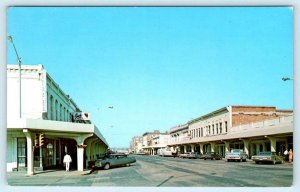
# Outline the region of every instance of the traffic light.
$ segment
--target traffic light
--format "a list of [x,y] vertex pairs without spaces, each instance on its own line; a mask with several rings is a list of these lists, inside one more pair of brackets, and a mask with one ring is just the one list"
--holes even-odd
[[39,147],[39,134],[36,134],[35,136],[34,143],[34,147],[37,148]]
[[41,133],[39,135],[39,145],[40,147],[44,145],[44,135],[45,134]]

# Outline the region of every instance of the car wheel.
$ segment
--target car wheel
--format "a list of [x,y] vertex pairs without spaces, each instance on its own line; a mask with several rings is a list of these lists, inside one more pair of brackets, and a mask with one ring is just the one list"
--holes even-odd
[[130,165],[131,164],[126,164],[126,167],[129,167]]
[[272,164],[273,163],[274,166],[276,164],[276,160],[273,160]]
[[110,164],[108,163],[107,162],[104,166],[104,169],[107,170],[110,168]]
[[256,161],[254,162],[257,164],[260,162]]

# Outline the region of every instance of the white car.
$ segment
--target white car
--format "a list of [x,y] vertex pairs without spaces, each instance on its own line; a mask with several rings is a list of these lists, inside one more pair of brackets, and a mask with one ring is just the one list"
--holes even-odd
[[236,149],[232,149],[231,152],[229,152],[225,154],[225,158],[228,162],[231,161],[237,161],[242,162],[240,161],[246,162],[246,160],[248,156],[247,154],[242,151],[244,150]]

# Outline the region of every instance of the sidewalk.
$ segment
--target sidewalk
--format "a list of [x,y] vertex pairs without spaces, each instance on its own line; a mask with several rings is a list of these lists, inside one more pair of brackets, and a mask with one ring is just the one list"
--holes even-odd
[[34,175],[27,175],[27,172],[25,171],[20,171],[6,172],[7,178],[12,177],[41,177],[45,176],[50,177],[59,177],[64,176],[62,177],[69,176],[80,176],[90,172],[90,170],[86,170],[82,171],[72,170],[68,172],[64,170],[59,169],[57,170],[51,170],[39,171],[35,171]]

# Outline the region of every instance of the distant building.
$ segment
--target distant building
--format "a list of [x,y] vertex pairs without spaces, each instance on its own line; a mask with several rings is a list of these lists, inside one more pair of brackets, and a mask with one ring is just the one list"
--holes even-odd
[[169,133],[161,133],[157,130],[156,130],[152,132],[147,132],[143,134],[143,147],[142,145],[143,150],[146,154],[155,155],[157,154],[158,149],[161,149],[166,148],[167,145],[169,141]]
[[143,151],[143,137],[141,136],[137,136],[132,138],[130,150],[131,152],[136,154],[137,153],[142,153]]
[[[21,74],[21,117],[20,119],[19,84],[19,70],[17,65],[7,65],[7,163],[7,171],[20,170],[26,170],[29,175],[34,174],[34,169],[50,169],[63,168],[63,157],[65,153],[69,153],[72,158],[72,168],[81,171],[87,166],[89,161],[95,160],[99,156],[103,155],[108,147],[108,144],[96,126],[90,122],[88,113],[82,113],[80,109],[68,94],[67,96],[56,82],[51,78],[42,65],[22,65]],[[69,83],[77,83],[74,79]]]

